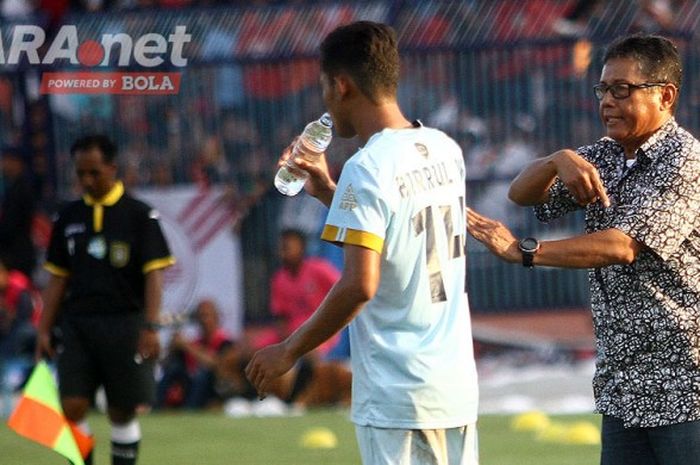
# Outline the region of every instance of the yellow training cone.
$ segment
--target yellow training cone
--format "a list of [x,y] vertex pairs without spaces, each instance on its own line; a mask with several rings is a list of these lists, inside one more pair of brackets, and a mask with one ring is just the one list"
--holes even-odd
[[600,432],[597,426],[590,422],[583,421],[575,423],[569,427],[566,436],[567,442],[572,444],[591,445],[596,445],[600,444]]
[[511,424],[512,428],[517,431],[542,431],[550,425],[550,419],[545,413],[538,411],[531,411],[519,415],[514,418]]
[[330,429],[323,427],[316,427],[307,430],[301,437],[300,445],[304,448],[317,449],[331,449],[337,447],[337,439],[334,433]]
[[567,435],[569,428],[565,425],[561,423],[556,422],[552,422],[546,427],[537,433],[536,439],[542,441],[548,442],[552,442],[567,443]]

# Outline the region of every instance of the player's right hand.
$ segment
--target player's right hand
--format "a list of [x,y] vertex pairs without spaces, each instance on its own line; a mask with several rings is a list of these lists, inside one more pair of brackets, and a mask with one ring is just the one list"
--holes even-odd
[[573,196],[577,203],[583,206],[599,201],[606,207],[610,206],[610,201],[608,197],[604,186],[600,178],[597,168],[575,152],[569,149],[563,149],[554,154],[553,158],[557,171],[557,175]]
[[[295,160],[295,164],[310,175],[304,187],[309,194],[323,201],[328,196],[332,198],[336,185],[330,175],[325,153],[320,155],[317,161],[311,162],[300,157]],[[298,140],[297,136],[289,146],[284,149],[277,163],[278,167],[283,166],[292,155],[293,149]]]
[[255,353],[245,369],[245,374],[247,378],[257,391],[258,395],[261,400],[266,397],[276,380],[292,368],[296,360],[289,355],[284,342],[265,347],[259,350]]

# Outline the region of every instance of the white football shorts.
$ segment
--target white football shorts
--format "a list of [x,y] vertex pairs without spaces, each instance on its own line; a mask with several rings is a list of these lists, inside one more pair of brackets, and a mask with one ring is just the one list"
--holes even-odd
[[363,465],[478,465],[478,449],[476,423],[461,427],[445,429],[412,430],[402,429],[379,428],[356,425],[356,434]]

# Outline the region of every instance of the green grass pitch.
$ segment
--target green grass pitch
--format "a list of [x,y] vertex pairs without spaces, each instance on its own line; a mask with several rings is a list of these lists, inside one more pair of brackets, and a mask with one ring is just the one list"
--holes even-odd
[[[322,410],[295,417],[233,419],[218,413],[157,413],[140,416],[144,436],[139,465],[356,465],[360,463],[353,426],[348,419],[348,411]],[[483,415],[479,420],[480,465],[589,465],[598,462],[599,446],[568,445],[536,441],[533,432],[515,432],[510,428],[511,416]],[[54,452],[18,436],[5,425],[0,428],[0,462],[4,465],[63,465],[68,462]],[[304,431],[313,427],[327,427],[338,437],[338,446],[333,449],[303,449],[298,443]],[[106,416],[94,413],[89,421],[97,437],[96,465],[109,465],[109,429]],[[556,416],[556,421],[569,422],[585,420],[600,425],[599,417],[594,415]]]

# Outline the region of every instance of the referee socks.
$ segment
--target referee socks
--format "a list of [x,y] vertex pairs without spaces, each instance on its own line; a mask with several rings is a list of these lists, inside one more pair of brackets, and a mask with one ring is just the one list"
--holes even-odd
[[112,465],[135,465],[138,454],[139,445],[141,438],[141,431],[138,421],[135,419],[128,423],[120,425],[112,424],[111,437],[111,447]]
[[112,440],[111,448],[112,465],[135,465],[138,454],[138,450],[140,441],[126,444],[124,443],[117,443]]

